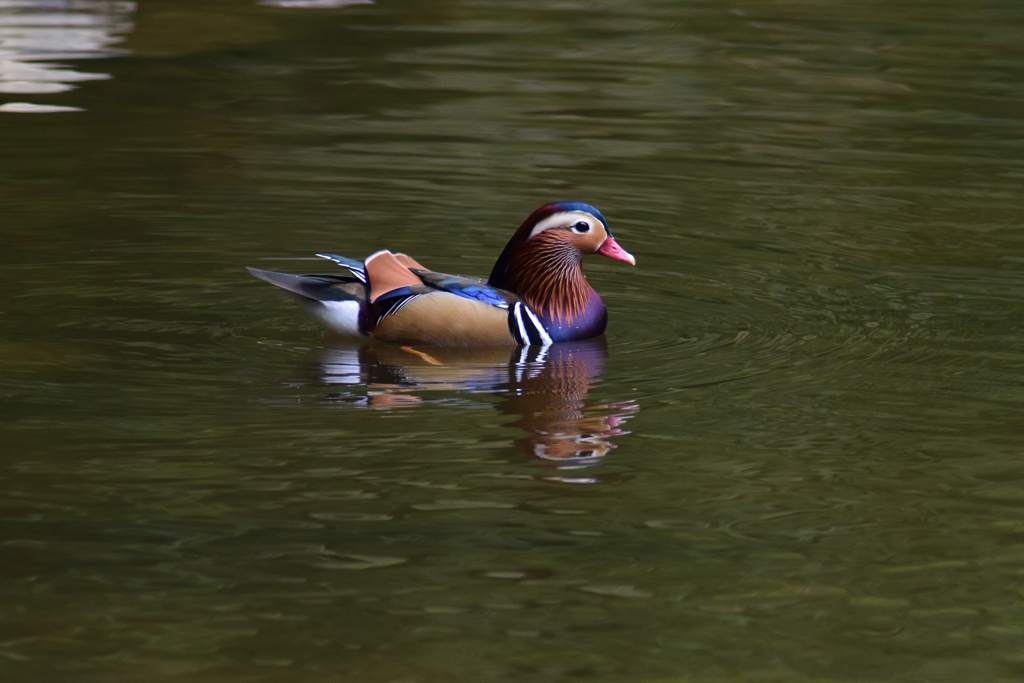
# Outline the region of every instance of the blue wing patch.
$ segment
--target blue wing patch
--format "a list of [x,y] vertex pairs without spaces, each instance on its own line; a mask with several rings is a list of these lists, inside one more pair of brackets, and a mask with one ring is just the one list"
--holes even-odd
[[462,297],[475,300],[504,309],[508,309],[508,302],[495,290],[491,288],[466,284],[455,279],[441,281],[435,285],[439,288]]
[[401,287],[390,291],[378,297],[376,301],[380,301],[413,296],[418,293],[414,293],[410,287]]

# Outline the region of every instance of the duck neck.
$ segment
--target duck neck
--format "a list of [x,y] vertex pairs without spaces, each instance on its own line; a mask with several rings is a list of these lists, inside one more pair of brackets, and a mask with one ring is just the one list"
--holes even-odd
[[549,322],[563,325],[572,324],[587,313],[595,298],[600,302],[595,291],[591,288],[581,267],[583,257],[577,249],[557,239],[547,239],[543,233],[524,243],[520,243],[517,249],[506,249],[494,267],[489,282],[493,286],[507,290],[518,296],[533,310]]

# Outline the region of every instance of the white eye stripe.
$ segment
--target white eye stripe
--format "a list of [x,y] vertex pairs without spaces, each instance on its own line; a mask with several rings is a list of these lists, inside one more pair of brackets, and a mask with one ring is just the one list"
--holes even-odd
[[577,211],[556,213],[539,222],[533,229],[530,234],[531,238],[540,233],[548,229],[560,227],[566,227],[573,228],[577,222],[586,222],[591,230],[600,222],[588,213]]

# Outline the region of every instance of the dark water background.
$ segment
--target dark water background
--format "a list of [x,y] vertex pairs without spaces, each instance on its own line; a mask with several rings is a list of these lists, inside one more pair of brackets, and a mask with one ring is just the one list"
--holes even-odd
[[[253,0],[102,2],[4,0],[0,5],[0,672],[2,681],[259,681],[424,682],[1015,681],[1024,677],[1024,232],[1024,5],[1016,1],[458,1],[389,0],[332,8],[260,5]],[[514,352],[420,355],[392,347],[359,349],[328,341],[290,300],[244,273],[243,265],[305,273],[331,264],[301,260],[323,249],[358,257],[389,246],[443,271],[485,275],[510,234],[531,209],[557,198],[593,202],[639,265],[590,258],[587,273],[611,309],[606,342],[539,358]]]

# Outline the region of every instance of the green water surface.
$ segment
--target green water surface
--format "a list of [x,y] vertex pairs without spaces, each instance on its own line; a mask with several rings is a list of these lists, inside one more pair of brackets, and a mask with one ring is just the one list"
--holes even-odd
[[[1024,8],[1017,0],[692,1],[388,0],[329,8],[239,0],[104,2],[0,1],[0,658],[2,682],[295,682],[394,683],[1012,681],[1024,680]],[[326,339],[296,305],[243,268],[332,272],[315,251],[361,257],[383,247],[405,251],[438,271],[485,275],[513,230],[538,205],[563,198],[595,204],[638,266],[593,257],[585,265],[611,311],[606,339],[548,354],[361,347]]]

